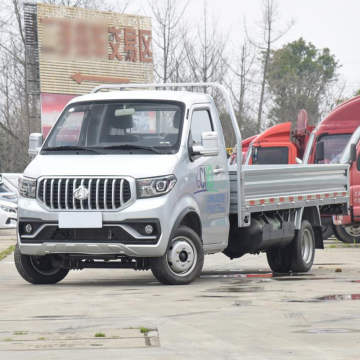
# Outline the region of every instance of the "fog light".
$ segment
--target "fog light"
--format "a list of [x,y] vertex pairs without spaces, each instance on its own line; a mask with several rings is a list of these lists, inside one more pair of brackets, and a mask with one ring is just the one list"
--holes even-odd
[[26,233],[30,234],[31,233],[33,229],[31,224],[27,224],[25,227],[25,229]]
[[146,235],[147,234],[149,235],[153,233],[154,229],[152,225],[146,225],[145,228]]

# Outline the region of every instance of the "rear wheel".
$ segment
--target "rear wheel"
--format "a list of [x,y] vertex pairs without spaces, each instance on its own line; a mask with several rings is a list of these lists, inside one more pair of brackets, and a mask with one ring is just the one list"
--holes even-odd
[[324,240],[325,240],[332,236],[333,235],[333,231],[331,226],[322,226],[323,241]]
[[336,231],[336,235],[339,240],[345,243],[360,243],[360,223],[359,225],[335,226]]
[[272,271],[278,273],[286,273],[290,271],[291,269],[290,259],[289,258],[287,248],[278,248],[276,249],[271,249],[266,252],[267,256],[268,263]]
[[52,255],[39,256],[35,256],[25,255],[21,254],[18,244],[16,246],[14,254],[15,265],[17,270],[24,280],[30,283],[35,284],[54,284],[64,279],[70,271],[62,268],[53,266],[52,261]]
[[179,226],[174,237],[170,242],[166,253],[162,257],[152,258],[150,260],[150,266],[153,274],[157,280],[166,285],[183,285],[191,283],[199,277],[204,263],[204,253],[202,243],[200,237],[191,229],[185,226]]
[[297,233],[294,239],[290,245],[289,243],[289,252],[291,264],[291,270],[294,272],[308,272],[311,268],[313,264],[315,253],[315,238],[313,230],[311,224],[307,220],[303,220],[301,225],[301,229],[297,231]]

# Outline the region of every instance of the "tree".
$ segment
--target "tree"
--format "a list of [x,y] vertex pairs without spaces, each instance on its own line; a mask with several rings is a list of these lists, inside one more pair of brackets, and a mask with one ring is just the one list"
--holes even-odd
[[184,22],[184,16],[190,0],[147,0],[152,11],[155,22],[153,26],[154,35],[153,40],[157,48],[155,52],[155,60],[156,58],[154,69],[157,81],[166,83],[176,75],[180,65],[184,59],[184,47],[182,46],[184,31],[186,27],[186,22]]
[[298,40],[287,44],[280,49],[272,52],[270,57],[267,78],[269,89],[273,99],[273,104],[269,115],[274,123],[280,123],[292,120],[295,121],[298,111],[303,108],[307,111],[310,123],[315,124],[319,120],[320,114],[320,106],[329,87],[337,81],[337,71],[340,65],[327,47],[321,50],[301,38]]
[[250,37],[245,23],[245,29],[247,37],[250,43],[260,50],[263,56],[262,59],[261,82],[260,94],[259,101],[256,124],[256,132],[260,134],[261,130],[263,109],[265,99],[266,81],[270,56],[273,44],[286,34],[290,30],[294,23],[293,19],[284,30],[277,31],[275,27],[279,19],[278,4],[275,0],[263,0],[262,13],[262,23],[258,25],[263,39],[260,43],[255,41]]
[[[254,108],[253,99],[249,95],[254,84],[252,79],[255,75],[255,71],[254,66],[256,58],[256,53],[253,46],[246,41],[236,50],[236,54],[233,55],[234,61],[228,64],[229,71],[226,75],[226,84],[230,91],[233,101],[234,110],[241,133],[244,139],[253,135],[256,133],[256,124],[254,120]],[[235,142],[235,135],[230,133],[227,139],[230,143],[230,144]]]

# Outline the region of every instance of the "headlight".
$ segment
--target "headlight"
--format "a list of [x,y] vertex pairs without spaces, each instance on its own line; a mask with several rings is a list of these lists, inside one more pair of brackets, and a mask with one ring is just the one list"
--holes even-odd
[[169,193],[175,185],[177,181],[176,177],[172,175],[167,176],[154,178],[143,179],[139,179],[136,181],[137,187],[137,194],[138,198],[147,198],[159,196]]
[[19,178],[18,187],[19,192],[20,196],[31,198],[35,198],[36,190],[36,180],[25,178]]
[[0,205],[0,208],[5,211],[8,212],[15,213],[16,215],[16,209],[14,208],[2,205]]

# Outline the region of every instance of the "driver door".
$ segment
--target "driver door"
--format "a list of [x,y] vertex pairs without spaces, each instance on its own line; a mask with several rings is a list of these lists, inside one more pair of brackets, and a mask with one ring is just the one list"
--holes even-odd
[[[229,192],[229,182],[227,176],[227,159],[225,146],[222,140],[222,132],[217,120],[210,107],[210,106],[193,106],[191,113],[190,120],[190,129],[188,142],[190,162],[190,168],[193,187],[192,192],[200,210],[200,214],[202,226],[202,238],[204,245],[208,245],[220,243],[227,241],[229,228],[228,212]],[[218,140],[219,154],[215,156],[211,156],[191,155],[191,146],[201,145],[202,133],[216,131],[218,135]]]

